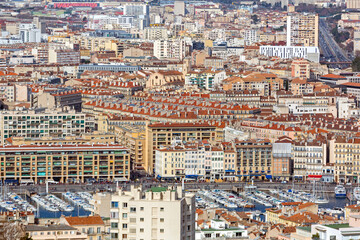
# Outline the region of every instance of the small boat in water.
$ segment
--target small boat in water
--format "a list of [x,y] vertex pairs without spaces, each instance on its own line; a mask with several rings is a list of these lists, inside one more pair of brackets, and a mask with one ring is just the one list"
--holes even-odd
[[360,187],[355,187],[353,191],[353,197],[357,200],[359,201],[360,199]]
[[346,190],[344,186],[342,185],[337,185],[335,188],[335,197],[338,198],[346,198]]

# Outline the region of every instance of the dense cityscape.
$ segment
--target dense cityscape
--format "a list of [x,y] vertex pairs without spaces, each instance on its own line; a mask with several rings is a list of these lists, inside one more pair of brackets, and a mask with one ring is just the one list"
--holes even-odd
[[0,240],[270,240],[360,240],[360,0],[185,0],[8,0],[0,3]]

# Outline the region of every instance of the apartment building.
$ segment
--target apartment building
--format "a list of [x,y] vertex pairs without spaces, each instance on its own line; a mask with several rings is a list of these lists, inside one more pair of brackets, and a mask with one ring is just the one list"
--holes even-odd
[[360,175],[360,138],[354,138],[352,139],[344,137],[339,137],[335,140],[330,141],[330,163],[333,163],[335,168],[335,182],[344,183],[358,183]]
[[50,109],[59,108],[67,106],[79,112],[81,111],[82,101],[82,95],[80,91],[74,90],[67,90],[63,91],[45,92],[42,91],[32,97],[32,106],[36,108],[46,108]]
[[50,63],[65,64],[79,64],[80,62],[80,52],[76,50],[70,49],[49,49],[49,58],[48,62]]
[[309,79],[310,77],[310,66],[309,62],[305,60],[300,59],[298,60],[294,60],[291,64],[291,77],[296,78],[305,79]]
[[185,57],[186,53],[186,47],[185,40],[156,40],[154,43],[154,56],[158,58],[159,59],[174,59],[181,60]]
[[223,137],[222,129],[218,129],[218,128],[207,123],[154,123],[152,124],[148,124],[146,128],[145,145],[145,158],[146,156],[145,165],[146,169],[149,173],[153,173],[155,169],[155,159],[156,149],[160,149],[161,147],[170,146],[174,140],[188,141],[195,140],[207,140],[212,141],[221,140]]
[[67,225],[76,228],[78,233],[86,234],[88,240],[104,240],[108,238],[110,234],[109,233],[107,228],[104,222],[100,216],[87,216],[65,217],[63,214],[60,218],[59,223]]
[[294,178],[300,180],[306,180],[309,178],[321,178],[323,168],[326,164],[327,154],[327,144],[323,140],[313,139],[315,140],[309,139],[306,141],[295,141],[293,145],[294,172]]
[[[128,239],[141,240],[154,239],[191,240],[195,240],[195,199],[193,194],[183,194],[181,187],[173,188],[153,187],[145,192],[141,187],[137,188],[131,186],[131,191],[119,191],[111,196],[110,209],[111,239],[119,239],[124,240]],[[103,200],[101,204],[107,204]]]
[[149,40],[153,40],[168,39],[167,28],[163,27],[148,27],[144,29],[144,39]]
[[292,140],[287,137],[283,137],[274,143],[273,142],[272,157],[272,177],[275,179],[285,180],[289,180],[292,176],[293,172],[293,168],[292,147]]
[[49,136],[45,136],[40,138],[34,138],[14,137],[6,138],[5,143],[7,145],[15,145],[13,146],[20,145],[60,145],[65,144],[63,145],[72,144],[115,144],[115,136],[110,133],[102,134],[97,133],[99,132],[92,132],[90,133],[84,133],[79,136],[66,136],[63,138],[58,138]]
[[287,46],[295,46],[316,47],[318,46],[319,36],[319,18],[317,14],[307,13],[298,13],[294,12],[288,14],[287,19]]
[[1,180],[6,180],[10,179],[14,180],[23,181],[33,180],[36,183],[43,183],[48,179],[64,183],[80,182],[84,182],[95,179],[109,180],[110,181],[124,179],[128,180],[130,177],[130,157],[127,149],[119,145],[102,145],[36,145],[16,146],[4,146],[0,147],[0,176]]
[[0,144],[4,144],[5,140],[6,139],[14,136],[27,138],[54,137],[63,137],[73,135],[79,136],[80,135],[94,129],[94,119],[81,113],[75,113],[74,111],[62,112],[61,111],[43,112],[36,110],[30,110],[28,111],[4,111],[0,112]]
[[87,234],[81,233],[78,232],[76,228],[66,225],[62,224],[60,225],[51,225],[45,226],[31,225],[27,225],[25,228],[25,232],[29,234],[29,237],[34,240],[41,240],[45,239],[52,240],[62,239],[75,240],[87,240]]
[[219,87],[222,82],[227,76],[225,71],[218,71],[204,70],[206,71],[197,72],[191,71],[193,72],[188,72],[185,76],[185,84],[188,85],[193,85],[197,86],[202,89],[213,90],[217,87]]
[[156,150],[155,159],[155,174],[158,178],[167,179],[180,179],[184,177],[189,178],[212,179],[210,180],[219,179],[223,179],[225,175],[225,170],[234,170],[236,158],[235,155],[235,151],[226,151],[226,158],[225,156],[223,147],[218,145],[212,144],[206,141],[195,141],[183,143],[177,139],[172,146],[164,147]]
[[118,142],[129,149],[130,156],[132,167],[131,169],[135,170],[140,171],[146,170],[145,165],[145,155],[144,157],[145,151],[145,126],[130,125],[126,125],[118,126],[115,125],[111,127],[111,131],[115,134]]
[[293,79],[289,84],[289,89],[292,93],[294,95],[300,95],[306,94],[313,93],[313,85],[309,84],[306,79],[298,77],[298,78]]
[[234,145],[237,155],[237,172],[239,173],[241,180],[259,179],[263,180],[271,175],[272,159],[272,143],[268,140],[255,140],[241,141],[235,140]]

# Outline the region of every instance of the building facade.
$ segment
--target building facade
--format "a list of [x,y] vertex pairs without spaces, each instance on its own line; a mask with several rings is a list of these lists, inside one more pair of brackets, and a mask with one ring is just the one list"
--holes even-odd
[[46,145],[27,145],[20,148],[17,146],[6,146],[0,147],[0,159],[1,169],[0,167],[1,180],[16,180],[20,181],[32,180],[36,183],[43,183],[47,180],[52,180],[64,183],[81,182],[85,182],[88,180],[113,180],[124,179],[128,180],[130,177],[130,157],[127,149],[119,145]]

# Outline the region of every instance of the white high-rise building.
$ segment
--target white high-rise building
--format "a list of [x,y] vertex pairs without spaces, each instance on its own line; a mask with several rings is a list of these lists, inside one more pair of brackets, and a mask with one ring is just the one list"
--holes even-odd
[[20,24],[19,27],[19,33],[20,39],[24,42],[41,42],[41,30],[37,28],[35,24]]
[[124,16],[133,16],[144,22],[140,25],[143,27],[145,27],[149,26],[150,22],[149,11],[149,6],[146,4],[142,4],[138,5],[134,4],[129,4],[131,5],[125,5],[124,8]]
[[175,1],[174,4],[174,15],[180,15],[184,16],[185,14],[185,2],[183,1]]
[[158,240],[162,239],[167,240],[169,239],[174,240],[195,240],[195,199],[193,194],[183,194],[181,187],[173,188],[154,187],[145,191],[140,187],[136,188],[132,185],[130,191],[124,191],[120,190],[115,194],[110,197],[110,202],[103,200],[97,204],[95,202],[95,212],[98,207],[103,207],[103,205],[110,205],[110,225],[111,239],[125,240],[130,239],[137,240],[154,239]]
[[176,59],[181,60],[185,57],[186,53],[186,47],[185,40],[156,40],[154,43],[154,56],[160,59]]

